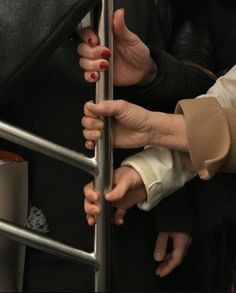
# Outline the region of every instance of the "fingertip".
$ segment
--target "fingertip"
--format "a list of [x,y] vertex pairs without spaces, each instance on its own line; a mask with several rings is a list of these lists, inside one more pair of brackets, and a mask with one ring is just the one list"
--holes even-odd
[[100,74],[97,72],[85,72],[84,75],[84,79],[88,82],[93,83],[97,82],[100,78]]
[[117,218],[115,217],[114,221],[117,226],[120,226],[124,224],[124,219],[119,217]]
[[158,262],[162,261],[163,258],[160,252],[155,252],[154,255],[154,259]]
[[114,14],[114,19],[113,23],[114,33],[118,35],[122,34],[123,33],[125,28],[126,28],[125,17],[125,9],[123,8],[119,8],[121,9],[116,10]]
[[111,201],[112,199],[112,195],[110,193],[106,193],[108,194],[105,194],[105,198],[107,201]]
[[86,141],[85,143],[85,147],[90,150],[93,150],[95,146],[94,142],[92,141]]
[[119,199],[119,197],[116,191],[116,189],[115,189],[111,192],[106,194],[105,197],[106,200],[112,202],[110,201],[115,201]]
[[123,198],[126,192],[126,190],[123,190],[121,185],[119,186],[117,185],[113,190],[105,195],[105,199],[109,201],[115,201],[119,200]]
[[85,102],[87,103],[85,104],[87,109],[89,109],[87,110],[93,109],[94,103],[93,101],[87,101],[89,102]]
[[88,45],[92,47],[96,47],[99,43],[98,36],[97,38],[96,34],[92,31],[91,35],[88,37],[87,41]]
[[109,60],[111,58],[111,54],[110,50],[106,49],[104,49],[101,54],[101,57],[104,59]]
[[119,15],[123,15],[124,17],[125,13],[125,8],[123,7],[118,9],[114,12],[114,16]]
[[96,81],[97,79],[97,77],[96,72],[92,72],[90,75],[91,80]]
[[95,218],[90,216],[87,218],[88,225],[90,226],[94,226],[95,224]]
[[100,62],[99,67],[102,71],[106,71],[109,67],[109,65],[108,61],[104,59],[104,60]]

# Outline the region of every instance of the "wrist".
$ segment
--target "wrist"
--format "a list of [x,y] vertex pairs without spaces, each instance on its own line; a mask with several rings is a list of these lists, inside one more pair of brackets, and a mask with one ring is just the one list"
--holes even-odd
[[155,78],[156,77],[158,68],[156,64],[150,56],[150,59],[147,66],[145,66],[146,68],[145,72],[142,77],[138,85],[143,86],[147,86],[152,83]]
[[152,129],[150,132],[150,141],[152,145],[157,145],[165,147],[169,149],[177,150],[185,152],[188,152],[189,149],[188,144],[185,121],[183,115],[177,114],[170,114],[159,112],[152,112],[154,117],[153,118]]

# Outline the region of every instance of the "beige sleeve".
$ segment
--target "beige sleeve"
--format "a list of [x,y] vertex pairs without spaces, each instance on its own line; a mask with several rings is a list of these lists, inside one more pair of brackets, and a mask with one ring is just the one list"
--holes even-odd
[[180,113],[184,115],[189,146],[189,155],[183,154],[184,161],[189,170],[197,171],[200,177],[206,180],[214,176],[216,172],[220,171],[231,172],[236,172],[236,109],[232,108],[222,108],[214,96],[212,97],[206,97],[203,99],[187,100],[183,100],[179,102],[176,109],[176,113]]

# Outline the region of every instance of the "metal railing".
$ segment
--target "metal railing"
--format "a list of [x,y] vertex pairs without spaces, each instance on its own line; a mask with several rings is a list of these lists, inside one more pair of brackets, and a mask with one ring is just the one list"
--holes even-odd
[[[95,292],[104,292],[110,290],[111,242],[111,208],[104,198],[105,193],[111,188],[112,176],[112,156],[113,158],[110,136],[110,121],[106,118],[103,138],[98,143],[95,149],[95,153],[93,158],[89,158],[82,154],[61,146],[35,135],[6,123],[0,121],[0,137],[30,149],[44,154],[79,168],[91,174],[95,177],[95,186],[101,196],[100,203],[102,210],[101,215],[97,217],[97,223],[95,227],[94,244],[94,253],[89,253],[64,244],[24,228],[20,227],[2,219],[0,221],[0,235],[23,244],[58,256],[73,261],[85,264],[93,268],[95,272]],[[112,24],[113,0],[101,0],[101,9],[98,30],[101,44],[109,47],[112,53],[113,49]],[[113,98],[113,80],[112,59],[111,57],[109,71],[101,73],[101,77],[96,87],[96,102]]]

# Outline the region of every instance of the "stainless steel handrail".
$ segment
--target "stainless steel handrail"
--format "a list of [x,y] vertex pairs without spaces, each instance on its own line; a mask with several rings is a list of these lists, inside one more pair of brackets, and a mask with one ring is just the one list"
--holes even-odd
[[[110,291],[111,286],[111,282],[110,278],[111,274],[111,269],[112,231],[111,220],[112,214],[111,207],[105,199],[105,193],[111,189],[112,177],[113,156],[110,131],[111,126],[110,123],[110,119],[104,117],[104,122],[105,126],[103,132],[103,138],[99,141],[95,151],[95,157],[99,167],[99,172],[95,179],[95,186],[100,195],[100,205],[102,209],[102,214],[97,217],[97,223],[95,229],[94,251],[100,265],[100,269],[95,272],[95,291],[100,292],[106,290]],[[98,32],[100,39],[100,43],[110,48],[111,52],[113,52],[112,19],[113,11],[113,0],[106,1],[103,1],[101,11],[100,20],[98,28]],[[113,57],[109,61],[109,70],[100,74],[100,79],[96,87],[96,104],[101,101],[113,99]]]
[[[45,251],[69,260],[79,262],[92,267],[95,271],[95,292],[105,292],[110,290],[111,264],[111,206],[105,201],[104,194],[111,188],[112,176],[112,148],[110,138],[110,121],[106,117],[105,121],[104,136],[99,142],[95,150],[95,157],[89,158],[82,154],[56,144],[33,134],[29,132],[0,121],[0,137],[49,156],[79,168],[95,176],[95,186],[101,196],[100,203],[102,207],[102,213],[97,219],[94,238],[94,252],[89,253],[51,239],[8,222],[0,218],[0,235],[23,244]],[[101,0],[101,12],[98,29],[100,39],[101,43],[109,47],[112,53],[113,49],[112,24],[113,0]],[[113,98],[113,81],[112,58],[110,60],[110,69],[106,72],[101,74],[100,80],[97,84],[96,93],[96,102]]]
[[0,120],[0,137],[30,149],[44,154],[74,166],[83,170],[93,175],[98,175],[98,167],[95,158],[89,158],[83,154],[77,152],[61,146],[54,143],[45,139],[35,135],[29,132],[13,126]]
[[71,261],[78,262],[82,263],[91,267],[98,271],[99,265],[97,260],[95,257],[94,253],[88,253],[64,244],[60,242],[51,239],[38,233],[31,231],[11,223],[5,220],[1,219],[0,222],[0,227],[1,235],[11,240],[13,240],[25,245],[28,245],[32,247],[55,255]]

